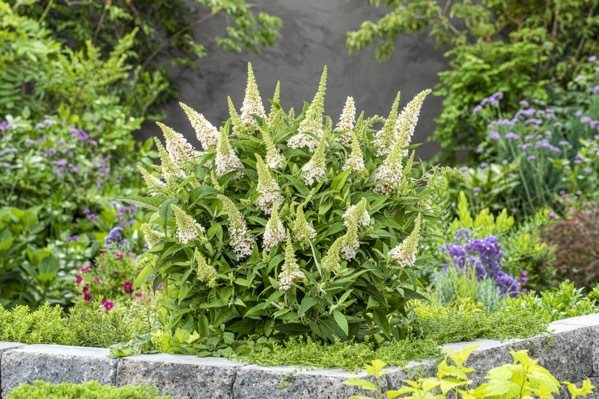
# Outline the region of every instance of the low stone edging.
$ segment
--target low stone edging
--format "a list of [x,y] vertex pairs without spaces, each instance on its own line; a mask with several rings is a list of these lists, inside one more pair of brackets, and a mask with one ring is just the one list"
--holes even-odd
[[[44,345],[25,345],[17,343],[0,342],[0,390],[2,399],[18,385],[40,379],[53,383],[68,382],[79,383],[97,379],[100,383],[120,386],[144,383],[157,387],[161,393],[173,395],[175,399],[348,399],[351,395],[364,394],[360,389],[343,385],[343,381],[352,377],[365,377],[363,372],[357,375],[340,369],[323,369],[300,371],[295,367],[264,367],[218,358],[198,358],[193,356],[160,354],[142,355],[118,359],[108,358],[108,349]],[[531,357],[538,359],[539,363],[551,371],[559,381],[580,382],[589,376],[595,385],[599,385],[599,313],[559,321],[549,324],[552,336],[548,334],[520,340],[500,341],[483,339],[474,341],[443,345],[443,349],[458,350],[477,343],[481,346],[472,354],[468,364],[477,370],[472,377],[475,383],[480,383],[489,369],[512,361],[510,349],[518,350],[527,349]],[[437,361],[429,360],[421,362],[411,362],[403,368],[389,368],[384,384],[397,388],[404,379],[435,374]]]

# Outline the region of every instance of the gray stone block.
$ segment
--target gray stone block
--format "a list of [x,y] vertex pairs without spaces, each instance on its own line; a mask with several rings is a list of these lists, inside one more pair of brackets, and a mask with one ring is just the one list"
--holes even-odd
[[[302,399],[306,398],[331,399],[346,399],[353,395],[364,395],[365,391],[357,387],[344,385],[343,381],[352,378],[368,379],[365,373],[355,374],[337,369],[302,371],[292,367],[261,367],[252,365],[239,369],[233,388],[234,399]],[[385,387],[388,381],[383,380]]]
[[25,346],[25,344],[10,342],[0,342],[0,359],[2,353],[12,349],[14,349]]
[[147,384],[157,387],[161,394],[171,395],[176,399],[231,399],[233,386],[237,370],[244,364],[218,358],[200,358],[192,356],[159,354],[153,355],[140,355],[121,359],[118,365],[116,382],[116,386]]
[[109,351],[105,349],[47,345],[30,345],[6,351],[2,355],[0,368],[1,382],[1,391],[3,399],[13,389],[21,384],[30,383],[36,380],[42,380],[52,383],[59,383],[63,382],[80,383],[92,380],[98,381],[102,384],[115,385],[116,365],[118,360],[108,358]]

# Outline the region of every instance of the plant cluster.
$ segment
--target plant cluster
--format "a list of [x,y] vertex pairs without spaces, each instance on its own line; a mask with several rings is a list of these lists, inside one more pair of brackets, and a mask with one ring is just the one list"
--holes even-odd
[[567,279],[573,281],[578,287],[591,287],[599,282],[599,203],[592,201],[576,201],[567,205],[565,217],[542,229],[541,236],[544,242],[555,247],[555,266],[557,271],[556,276],[561,280]]
[[[347,47],[352,51],[376,44],[376,58],[381,59],[389,57],[394,50],[394,41],[402,35],[428,31],[437,44],[450,47],[445,55],[449,60],[449,67],[439,74],[441,82],[436,93],[444,97],[442,114],[437,119],[438,127],[433,136],[444,148],[443,157],[455,159],[461,150],[472,151],[479,143],[484,127],[469,113],[474,106],[491,93],[502,92],[507,96],[503,111],[513,111],[519,99],[532,97],[542,99],[555,98],[550,95],[552,86],[565,87],[578,73],[580,62],[599,53],[599,44],[595,39],[599,34],[599,14],[595,3],[584,0],[553,1],[537,0],[525,2],[514,0],[486,0],[479,2],[465,1],[393,0],[383,2],[388,11],[378,21],[364,21],[359,30],[347,34]],[[381,0],[369,0],[370,5],[380,6]]]
[[80,302],[66,312],[59,306],[46,303],[34,311],[26,306],[16,306],[13,310],[8,310],[0,306],[0,341],[17,342],[29,344],[51,344],[96,347],[108,347],[114,344],[127,341],[144,334],[148,334],[157,328],[158,318],[158,308],[156,303],[134,302],[125,306],[118,303],[109,313],[103,308],[92,308]]
[[[109,312],[118,302],[127,305],[132,301],[148,302],[152,300],[151,291],[147,284],[134,290],[133,283],[141,269],[139,264],[132,253],[116,249],[118,250],[103,250],[101,254],[95,258],[94,263],[79,268],[79,272],[76,279],[76,284],[81,288],[81,300],[94,306],[100,305]],[[118,242],[123,242],[122,228],[116,226],[107,237],[106,241],[118,240]]]
[[[201,0],[190,2],[179,0],[156,0],[141,2],[122,0],[100,2],[93,0],[84,0],[73,3],[67,0],[39,1],[6,0],[21,17],[34,27],[36,23],[45,27],[45,35],[37,38],[41,43],[53,43],[50,58],[57,56],[56,48],[61,44],[65,55],[70,57],[86,53],[80,49],[86,49],[93,64],[113,59],[114,42],[126,43],[125,53],[120,66],[127,74],[126,79],[110,70],[111,62],[106,63],[103,70],[93,70],[89,65],[77,70],[81,82],[85,82],[86,78],[96,76],[112,80],[110,88],[111,94],[120,98],[130,107],[129,115],[146,116],[149,107],[176,95],[176,84],[169,74],[173,67],[182,65],[188,68],[196,68],[198,59],[206,56],[212,40],[222,49],[232,52],[247,50],[259,53],[262,48],[273,46],[279,34],[281,19],[259,9],[257,5],[245,0]],[[219,20],[224,29],[220,30],[215,38],[206,40],[209,36],[198,30],[205,23],[215,19]],[[50,77],[59,72],[50,66]],[[80,90],[83,85],[73,85],[74,89]],[[65,84],[62,89],[66,90],[69,86]]]
[[11,119],[0,123],[0,166],[5,172],[0,175],[0,283],[2,293],[0,301],[3,305],[25,304],[39,305],[47,300],[57,303],[67,304],[73,300],[72,285],[77,267],[92,260],[112,225],[117,223],[127,237],[130,250],[139,251],[143,243],[134,231],[143,215],[114,201],[115,196],[137,193],[142,189],[134,167],[129,161],[151,163],[150,140],[137,152],[138,146],[131,137],[131,130],[138,126],[138,122],[122,126],[120,116],[111,123],[106,115],[103,123],[88,131],[72,123],[74,119],[64,115],[65,119],[48,117],[35,124],[22,119]]
[[591,314],[599,312],[599,286],[595,286],[591,292],[585,296],[582,288],[576,288],[573,282],[565,280],[558,287],[538,293],[534,291],[520,296],[516,298],[510,298],[505,301],[505,310],[509,312],[513,311],[524,310],[532,312],[536,318],[541,318],[547,322],[550,322],[567,318]]
[[[278,86],[269,114],[265,112],[250,64],[245,98],[240,113],[229,100],[231,118],[219,131],[200,114],[183,105],[205,151],[198,152],[180,135],[162,124],[167,146],[157,141],[161,162],[155,172],[140,168],[152,197],[133,198],[132,202],[155,211],[144,233],[155,262],[142,271],[138,280],[143,281],[153,273],[165,287],[165,303],[172,314],[167,329],[182,329],[197,335],[199,344],[215,334],[227,339],[252,335],[279,336],[307,335],[324,340],[362,338],[367,334],[379,333],[388,338],[394,337],[393,321],[406,311],[407,299],[418,297],[419,283],[414,273],[421,226],[426,218],[432,218],[437,178],[442,173],[435,169],[419,177],[414,169],[413,155],[407,156],[420,109],[428,91],[421,92],[399,112],[399,94],[387,119],[357,117],[353,98],[348,98],[338,125],[323,115],[326,84],[326,67],[313,101],[296,116],[293,109],[288,114],[280,108]],[[373,130],[373,124],[381,121],[382,127]]]
[[451,350],[445,350],[452,362],[448,361],[447,354],[437,369],[437,375],[433,377],[421,377],[414,381],[405,379],[405,384],[398,389],[384,389],[381,377],[389,373],[382,371],[388,365],[379,359],[365,366],[367,374],[374,376],[374,382],[362,379],[352,378],[345,381],[345,385],[358,386],[365,390],[374,392],[375,397],[353,396],[349,399],[391,399],[399,397],[416,399],[429,397],[452,398],[520,398],[525,397],[552,398],[566,389],[572,399],[593,394],[594,387],[588,378],[582,382],[580,387],[566,381],[561,383],[546,369],[539,365],[537,361],[530,358],[526,350],[520,351],[510,351],[514,360],[513,364],[506,364],[490,369],[485,378],[487,382],[481,384],[477,387],[473,387],[469,374],[476,372],[474,368],[465,365],[473,351],[477,349],[480,345],[475,345],[458,352]]
[[[500,109],[501,93],[497,93],[484,100],[473,111],[487,122],[487,139],[478,148],[479,157],[484,161],[477,170],[466,171],[474,180],[469,184],[478,187],[475,201],[489,206],[492,202],[497,206],[518,210],[524,215],[532,215],[541,207],[559,207],[555,197],[563,191],[587,198],[596,196],[596,176],[599,170],[595,167],[598,162],[597,148],[599,137],[599,63],[592,56],[584,66],[583,73],[577,76],[568,86],[569,96],[564,95],[543,107],[536,106],[525,100],[520,101],[520,109],[512,115],[502,113]],[[486,176],[486,183],[498,184],[494,187],[478,184],[477,180],[484,184]]]
[[156,388],[144,385],[134,386],[125,386],[119,387],[103,385],[96,381],[91,381],[80,384],[68,383],[61,383],[56,385],[39,380],[32,383],[34,385],[24,384],[14,389],[7,395],[7,399],[133,399],[173,399],[170,395],[160,397]]

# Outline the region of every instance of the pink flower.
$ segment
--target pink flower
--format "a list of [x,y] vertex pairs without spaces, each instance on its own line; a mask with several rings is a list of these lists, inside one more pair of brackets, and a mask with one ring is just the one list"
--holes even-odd
[[124,291],[128,292],[132,290],[133,288],[133,284],[131,282],[127,281],[125,283],[124,281],[123,287]]
[[104,254],[105,253],[108,251],[106,249],[102,249],[101,251],[100,249],[100,253]]
[[112,309],[114,307],[114,303],[110,301],[104,300],[102,302],[103,307],[108,311]]
[[163,289],[164,288],[161,282],[156,288],[157,291],[159,291]]
[[124,254],[118,253],[114,256],[116,256],[116,258],[121,259],[124,257]]
[[80,271],[84,273],[88,271],[94,267],[92,266],[94,265],[90,264],[89,265],[82,267],[79,268],[79,272]]
[[78,285],[82,282],[83,278],[81,275],[77,275],[76,280],[76,284]]
[[[85,290],[83,298],[85,300],[83,301],[90,302],[92,300],[92,296],[86,291]],[[87,288],[86,286],[85,288]]]
[[94,277],[94,282],[97,283],[101,283],[101,281],[99,277]]
[[140,299],[142,298],[142,294],[143,293],[139,292],[135,294],[136,298]]

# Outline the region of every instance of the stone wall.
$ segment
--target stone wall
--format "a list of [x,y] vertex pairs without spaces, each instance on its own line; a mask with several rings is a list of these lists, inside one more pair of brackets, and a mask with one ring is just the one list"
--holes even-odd
[[[352,395],[363,394],[358,388],[345,386],[341,382],[352,377],[364,378],[364,372],[358,375],[337,369],[321,369],[301,371],[293,367],[264,367],[217,358],[199,358],[191,356],[158,354],[136,356],[119,359],[109,359],[107,349],[56,346],[48,345],[26,345],[0,342],[0,381],[1,397],[5,398],[10,391],[21,384],[30,383],[39,379],[54,383],[67,382],[79,383],[91,380],[98,380],[103,384],[122,386],[144,383],[157,387],[161,393],[173,395],[175,399],[347,399]],[[590,377],[595,385],[599,384],[599,313],[552,323],[549,329],[552,333],[526,339],[503,342],[492,340],[482,340],[445,345],[444,349],[459,350],[477,343],[481,346],[472,354],[468,364],[478,370],[472,377],[476,384],[482,382],[487,371],[493,367],[512,362],[509,349],[520,350],[527,349],[531,357],[538,359],[540,364],[550,370],[559,381],[567,380],[578,382]],[[407,378],[434,375],[437,361],[410,362],[406,367],[389,369],[384,381],[387,387],[396,388]]]
[[[367,6],[366,2],[354,0],[254,0],[258,7],[283,19],[281,37],[276,48],[267,50],[261,55],[247,53],[229,54],[212,46],[208,47],[208,56],[198,61],[198,67],[195,71],[188,68],[173,72],[180,92],[180,100],[202,113],[216,126],[228,118],[227,95],[231,96],[238,110],[242,103],[246,79],[246,63],[251,60],[264,102],[272,96],[277,80],[281,81],[282,104],[286,110],[293,106],[298,111],[303,103],[312,101],[324,65],[329,66],[328,87],[325,106],[327,113],[336,121],[347,96],[354,96],[358,110],[364,110],[367,116],[387,115],[398,90],[402,93],[401,107],[417,93],[438,83],[437,73],[446,67],[443,50],[435,47],[434,42],[424,33],[397,41],[397,50],[388,62],[378,63],[374,58],[374,47],[350,55],[345,45],[346,32],[357,29],[364,20],[376,20],[385,10]],[[434,118],[440,113],[441,98],[430,96],[425,103],[413,141],[422,144],[435,128]],[[190,138],[197,145],[191,128],[177,102],[173,101],[164,108],[166,115],[165,123]],[[216,21],[211,26],[200,25],[195,33],[198,38],[212,37],[218,32],[222,22]],[[417,148],[417,157],[430,158],[438,148],[430,143]],[[159,134],[159,129],[148,122],[140,135],[144,138]]]

